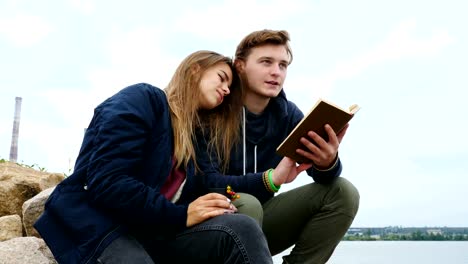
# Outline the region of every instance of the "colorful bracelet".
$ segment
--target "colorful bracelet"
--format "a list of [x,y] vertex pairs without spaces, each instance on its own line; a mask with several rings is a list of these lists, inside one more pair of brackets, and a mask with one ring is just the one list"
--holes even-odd
[[273,181],[272,176],[274,169],[269,169],[268,172],[268,177],[270,185],[270,186],[274,192],[278,192],[281,186],[280,184],[280,186],[276,186]]

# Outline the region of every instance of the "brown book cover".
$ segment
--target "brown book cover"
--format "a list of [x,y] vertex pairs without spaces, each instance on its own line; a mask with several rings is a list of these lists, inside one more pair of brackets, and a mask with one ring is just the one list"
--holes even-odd
[[296,149],[302,149],[307,150],[305,146],[300,141],[301,137],[309,138],[306,132],[313,131],[326,140],[328,140],[328,135],[324,128],[325,124],[329,124],[337,135],[353,117],[356,112],[360,109],[358,105],[353,105],[347,110],[341,108],[333,104],[322,99],[319,99],[309,113],[300,121],[289,135],[277,148],[276,152],[280,155],[289,157],[299,163],[308,163],[311,161],[296,153]]

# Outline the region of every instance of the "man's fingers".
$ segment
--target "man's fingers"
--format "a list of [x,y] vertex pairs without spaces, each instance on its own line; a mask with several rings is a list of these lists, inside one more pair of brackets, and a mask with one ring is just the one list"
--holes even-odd
[[304,138],[306,137],[301,138],[301,143],[303,143],[309,150],[313,152],[320,148],[327,143],[323,138],[313,131],[309,131],[307,134],[307,135],[310,139]]
[[328,143],[334,144],[338,143],[337,135],[336,134],[333,129],[330,125],[326,124],[324,128],[328,135]]
[[312,164],[308,163],[304,163],[300,164],[297,168],[297,170],[298,174],[312,167]]
[[310,152],[305,151],[301,149],[296,149],[296,153],[297,153],[302,156],[308,159],[313,161],[317,158],[316,155],[315,155]]
[[347,124],[346,124],[344,128],[341,130],[337,136],[338,141],[340,144],[344,136],[345,135],[348,128],[349,127],[349,123]]

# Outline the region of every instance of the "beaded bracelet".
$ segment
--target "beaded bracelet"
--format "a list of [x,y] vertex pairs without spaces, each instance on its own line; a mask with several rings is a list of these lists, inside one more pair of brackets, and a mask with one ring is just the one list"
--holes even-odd
[[268,171],[265,171],[262,176],[262,179],[265,187],[269,192],[274,193],[274,192],[271,188],[268,182]]

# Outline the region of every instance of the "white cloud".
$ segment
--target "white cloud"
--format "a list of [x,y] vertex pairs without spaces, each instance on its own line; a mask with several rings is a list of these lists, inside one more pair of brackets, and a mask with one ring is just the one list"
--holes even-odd
[[[455,41],[453,37],[446,30],[438,28],[433,29],[431,36],[425,39],[416,38],[416,19],[403,21],[390,31],[386,38],[372,49],[351,59],[337,62],[335,68],[317,77],[304,77],[299,80],[310,85],[301,87],[314,87],[314,91],[316,90],[324,92],[332,89],[337,80],[349,78],[362,74],[367,69],[375,65],[379,65],[391,61],[411,58],[416,57],[428,57],[433,56]],[[298,80],[294,80],[293,83],[299,82]]]
[[267,28],[276,28],[277,22],[286,21],[290,18],[305,10],[304,5],[308,4],[304,1],[298,0],[283,1],[279,0],[265,1],[251,0],[226,0],[223,4],[213,5],[210,7],[202,6],[197,10],[192,10],[184,12],[176,21],[175,30],[194,34],[206,39],[220,39],[218,38],[239,40],[244,36],[252,31]]
[[[311,106],[311,102],[315,102],[319,98],[325,98],[330,95],[332,84],[333,86],[332,80],[313,76],[296,75],[298,76],[292,76],[287,78],[284,85],[286,94],[288,95],[292,95],[292,93],[300,94],[300,96],[293,95],[293,101],[298,103],[298,105],[301,109],[308,110]],[[302,103],[304,103],[303,107],[302,107]]]
[[[402,97],[398,102],[398,107],[393,108],[393,113],[385,118],[387,126],[397,128],[392,130],[391,137],[398,138],[400,144],[406,146],[405,151],[402,155],[408,158],[419,157],[434,157],[448,155],[453,155],[465,153],[468,148],[468,140],[463,136],[452,139],[446,137],[452,130],[455,135],[465,135],[468,131],[468,127],[465,123],[459,121],[465,119],[468,112],[465,108],[463,102],[464,94],[460,94],[460,98],[453,98],[447,97],[447,90],[439,89],[432,93],[428,92],[423,96],[418,95]],[[389,150],[397,153],[401,151],[398,147],[389,143],[383,143]],[[451,103],[442,106],[444,100],[449,100]]]
[[415,37],[416,22],[415,18],[410,20],[403,21],[392,30],[381,44],[376,46],[374,49],[350,61],[346,61],[338,64],[332,76],[347,78],[357,75],[370,66],[381,63],[404,58],[417,57],[428,57],[436,54],[454,41],[447,31],[442,29],[433,29],[432,36],[428,39],[419,39]]
[[154,28],[149,28],[141,27],[129,32],[125,32],[115,31],[106,43],[105,49],[108,53],[110,64],[108,67],[95,69],[90,72],[89,77],[91,84],[93,97],[101,100],[111,95],[115,92],[129,85],[141,82],[148,82],[161,88],[165,87],[179,62],[182,58],[174,58],[167,54],[161,51],[160,46],[162,31]]
[[147,82],[163,89],[167,84],[178,63],[182,58],[174,59],[162,53],[159,47],[159,41],[160,31],[148,28],[140,28],[127,32],[114,31],[103,46],[103,50],[107,52],[109,65],[91,68],[85,77],[91,84],[87,87],[64,88],[50,89],[42,93],[46,101],[53,105],[72,130],[81,130],[87,126],[92,116],[94,108],[101,102],[123,88],[136,83]]
[[55,114],[60,116],[63,121],[62,123],[72,131],[82,131],[88,124],[92,116],[95,105],[94,103],[95,97],[89,93],[89,89],[78,89],[61,88],[57,89],[51,89],[41,93],[44,98],[42,101],[46,102],[54,107],[56,110]]
[[72,7],[81,12],[85,14],[92,14],[95,10],[96,9],[94,0],[70,0],[70,3]]
[[[384,146],[362,146],[358,154],[356,148],[360,144],[353,146],[347,146],[341,152],[344,162],[344,170],[342,176],[347,178],[358,188],[361,197],[360,210],[352,226],[358,226],[417,225],[456,225],[460,219],[450,219],[439,216],[453,211],[449,205],[451,200],[465,200],[467,195],[464,191],[465,187],[463,184],[453,185],[453,182],[464,179],[463,173],[444,170],[444,176],[433,170],[428,170],[425,166],[412,161],[402,154],[407,149],[400,149],[399,153],[383,151],[378,149],[388,149]],[[378,153],[378,157],[363,154],[361,153]],[[464,209],[466,215],[468,210]]]
[[68,173],[72,167],[80,146],[83,135],[83,129],[79,130],[60,126],[38,120],[39,121],[23,119],[21,126],[18,159],[18,161],[29,165],[36,164],[50,172]]
[[4,37],[15,45],[22,47],[30,47],[35,45],[40,42],[50,34],[53,30],[53,28],[44,18],[36,16],[25,14],[20,14],[12,17],[0,18],[0,35],[4,35]]

